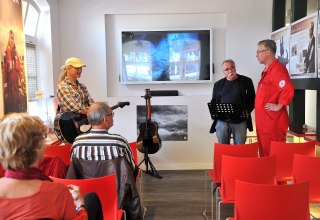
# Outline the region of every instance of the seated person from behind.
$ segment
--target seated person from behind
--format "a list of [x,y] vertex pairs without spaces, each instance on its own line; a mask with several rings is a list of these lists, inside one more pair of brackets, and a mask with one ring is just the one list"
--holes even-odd
[[126,220],[142,220],[143,218],[140,199],[135,182],[138,169],[135,165],[131,149],[126,139],[120,135],[116,134],[111,134],[107,131],[113,126],[113,113],[111,108],[105,103],[100,102],[92,104],[88,110],[87,117],[92,129],[87,133],[82,134],[76,137],[72,147],[71,154],[72,161],[67,174],[67,177],[71,179],[78,178],[87,178],[98,177],[108,175],[111,173],[115,173],[117,178],[117,185],[118,207],[126,211]]
[[87,133],[77,136],[73,144],[71,152],[71,158],[76,157],[80,159],[95,161],[99,161],[115,159],[120,157],[124,157],[129,164],[135,177],[139,171],[134,162],[133,154],[129,145],[126,139],[120,135],[116,134],[111,134],[107,131],[113,126],[113,112],[111,108],[107,103],[98,102],[91,105],[88,111],[87,115],[89,124],[92,126],[92,129]]
[[[24,113],[15,113],[7,116],[0,122],[0,162],[5,170],[5,176],[0,179],[0,219],[88,219],[88,215],[84,205],[85,204],[84,197],[81,195],[79,187],[72,185],[66,186],[60,183],[54,182],[41,171],[37,168],[39,163],[42,159],[46,147],[45,142],[47,128],[39,118],[34,116],[30,116]],[[100,204],[95,203],[98,208]],[[79,207],[78,211],[76,211],[76,207]]]

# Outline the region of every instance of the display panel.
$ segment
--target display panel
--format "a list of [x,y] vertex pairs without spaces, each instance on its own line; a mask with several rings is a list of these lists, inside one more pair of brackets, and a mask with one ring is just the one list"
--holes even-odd
[[287,69],[289,73],[289,53],[290,49],[289,45],[290,41],[290,26],[286,26],[286,27],[280,29],[276,31],[271,33],[271,39],[275,41],[276,43],[277,48],[276,55],[275,53],[277,59],[287,68]]
[[289,67],[291,78],[317,78],[316,69],[317,71],[316,64],[316,48],[315,48],[317,40],[315,34],[317,31],[317,14],[315,13],[299,20],[291,24],[290,52],[290,63],[289,61],[290,69]]
[[126,84],[162,83],[186,83],[211,82],[211,74],[212,70],[211,59],[211,29],[201,30],[181,30],[131,31],[121,31],[121,65],[120,82]]

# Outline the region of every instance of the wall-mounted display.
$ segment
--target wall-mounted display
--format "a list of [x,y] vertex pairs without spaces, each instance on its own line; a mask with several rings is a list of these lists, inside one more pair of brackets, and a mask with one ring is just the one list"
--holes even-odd
[[[152,115],[151,116],[151,121],[158,123],[158,133],[162,141],[188,141],[188,112],[187,105],[152,105],[151,108]],[[146,106],[138,105],[137,108],[137,120],[138,132],[140,123],[146,122]]]
[[186,83],[211,82],[212,64],[211,50],[212,46],[212,29],[205,29],[197,30],[193,29],[191,30],[125,30],[121,31],[121,64],[120,83],[127,84],[166,83]]
[[5,0],[1,1],[0,14],[0,47],[1,55],[2,83],[4,106],[4,113],[17,112],[27,112],[27,106],[26,79],[24,58],[25,44],[23,27],[22,8],[22,4],[21,0]]
[[289,72],[289,53],[290,47],[289,49],[290,37],[290,28],[291,27],[287,26],[276,31],[271,34],[271,39],[275,41],[277,46],[276,58],[286,67]]
[[290,59],[289,66],[290,64],[289,72],[292,78],[317,78],[316,67],[316,37],[316,33],[318,33],[317,28],[317,12],[311,15],[297,21],[291,24],[290,52]]

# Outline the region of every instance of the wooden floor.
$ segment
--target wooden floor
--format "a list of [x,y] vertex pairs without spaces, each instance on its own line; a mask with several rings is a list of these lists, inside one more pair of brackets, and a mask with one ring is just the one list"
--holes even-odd
[[[162,179],[156,178],[148,174],[143,173],[143,193],[144,205],[147,209],[145,216],[145,220],[202,220],[207,219],[202,215],[205,208],[204,203],[205,195],[204,191],[205,185],[205,170],[177,171],[164,171],[162,170],[157,172],[162,176]],[[233,205],[226,205],[222,207],[221,219],[225,219],[229,216],[233,216]],[[209,219],[211,219],[210,181],[207,177],[208,188],[206,196],[207,196],[207,214]]]
[[[162,177],[162,179],[156,178],[148,174],[143,173],[143,193],[144,205],[147,209],[145,216],[145,220],[203,220],[207,219],[202,215],[205,208],[204,203],[205,195],[204,191],[205,183],[205,170],[163,171],[159,171],[159,173]],[[225,220],[228,217],[233,216],[233,205],[223,205],[221,211],[221,219]],[[207,205],[206,207],[208,219],[211,219],[210,181],[208,177],[206,178],[208,189],[206,195],[207,201]],[[311,205],[310,208],[311,213],[319,219],[320,215],[320,209],[318,205]],[[214,220],[215,220],[215,209],[214,211]]]

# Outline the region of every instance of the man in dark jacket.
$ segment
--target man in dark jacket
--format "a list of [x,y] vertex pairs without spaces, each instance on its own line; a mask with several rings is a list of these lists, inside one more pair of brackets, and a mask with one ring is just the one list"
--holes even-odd
[[214,84],[212,100],[211,101],[212,104],[219,103],[238,104],[243,106],[244,110],[245,118],[235,118],[231,117],[215,119],[210,130],[210,134],[216,132],[219,143],[225,144],[229,144],[231,135],[233,136],[234,144],[244,144],[246,140],[247,134],[247,127],[251,131],[253,131],[252,119],[250,114],[254,108],[255,93],[254,86],[252,80],[248,77],[241,75],[237,74],[236,70],[235,61],[229,59],[222,62],[222,72],[224,73],[225,77]]

